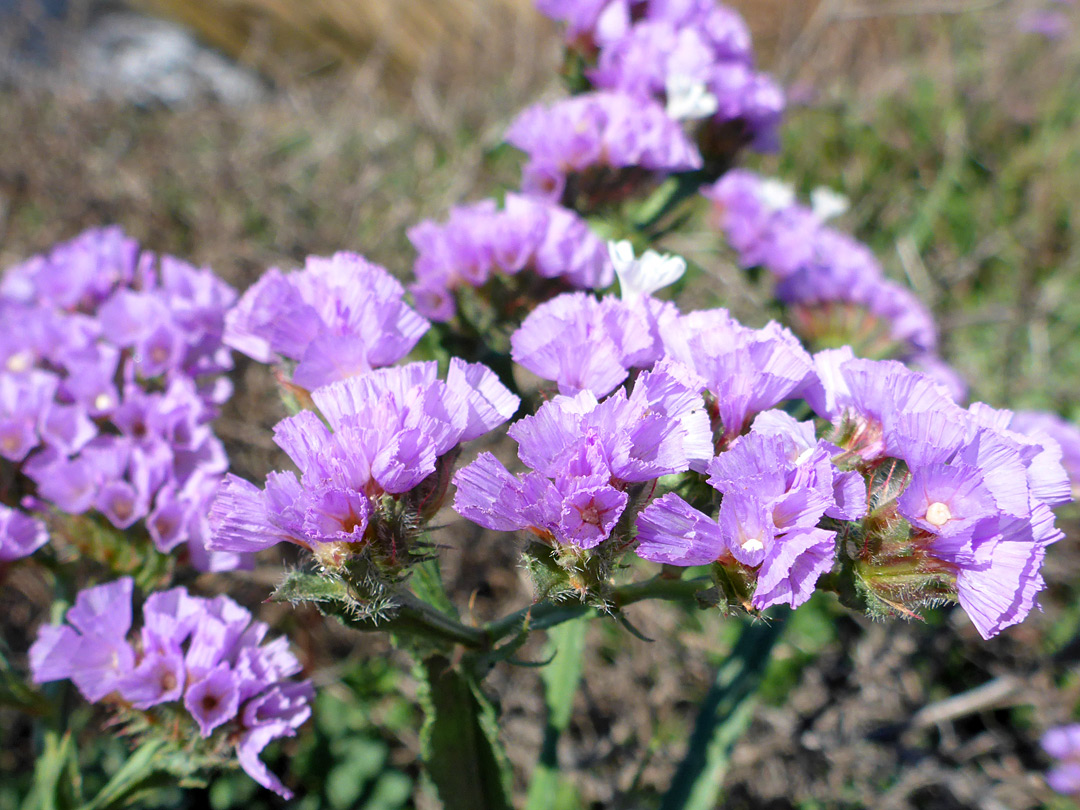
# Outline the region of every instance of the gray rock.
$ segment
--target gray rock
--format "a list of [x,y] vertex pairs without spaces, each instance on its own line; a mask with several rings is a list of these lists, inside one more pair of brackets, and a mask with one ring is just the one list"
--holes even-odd
[[174,107],[214,100],[229,105],[241,105],[258,100],[265,92],[265,87],[256,74],[234,63],[203,45],[187,29],[169,22],[129,13],[111,13],[96,19],[79,39],[74,51],[73,67],[80,82],[93,92],[139,104],[162,104]]

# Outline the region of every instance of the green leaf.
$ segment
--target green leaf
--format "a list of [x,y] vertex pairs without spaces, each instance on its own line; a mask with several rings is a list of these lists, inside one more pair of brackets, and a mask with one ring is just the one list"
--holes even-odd
[[768,624],[761,622],[746,624],[730,656],[719,668],[715,679],[699,711],[686,755],[678,767],[670,788],[662,801],[661,810],[712,810],[716,807],[731,750],[749,725],[761,683],[775,643],[783,629],[784,622],[780,620]]
[[447,595],[441,575],[441,571],[438,559],[433,557],[423,561],[412,568],[411,584],[413,592],[423,601],[456,619],[460,616]]
[[[37,759],[34,771],[33,785],[22,805],[22,810],[64,810],[75,806],[74,794],[77,778],[77,761],[74,743],[70,733],[61,734],[57,731],[49,730],[44,734],[44,749]],[[74,774],[70,771],[75,768]]]
[[579,618],[554,627],[549,633],[547,653],[554,656],[552,662],[542,670],[548,716],[539,760],[531,776],[525,810],[551,810],[553,797],[560,793],[561,782],[557,752],[558,739],[569,725],[575,696],[582,676],[582,662],[588,619]]
[[175,779],[161,770],[162,763],[158,755],[167,743],[162,740],[150,740],[139,747],[124,763],[93,800],[83,805],[79,810],[105,810],[127,806],[146,791],[154,788],[175,784]]
[[427,715],[422,733],[423,752],[428,773],[437,790],[446,810],[509,810],[509,771],[506,758],[497,740],[497,720],[495,708],[486,698],[474,680],[441,655],[433,655],[421,661],[419,667],[425,686],[421,701]]

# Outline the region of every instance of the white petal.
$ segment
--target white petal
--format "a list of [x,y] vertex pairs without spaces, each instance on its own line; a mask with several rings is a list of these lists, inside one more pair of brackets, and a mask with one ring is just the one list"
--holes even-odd
[[626,241],[609,243],[609,252],[619,280],[622,301],[630,301],[649,295],[677,281],[684,273],[686,269],[685,260],[677,256],[661,254],[651,250],[646,251],[640,259],[634,260],[632,246]]
[[676,74],[668,77],[666,83],[667,106],[666,111],[669,117],[675,120],[692,120],[710,117],[717,111],[719,103],[717,97],[709,92],[704,83],[690,77]]
[[815,216],[823,222],[845,213],[850,207],[850,202],[846,196],[827,187],[822,186],[814,189],[810,196],[812,209]]
[[795,201],[796,197],[794,187],[776,178],[765,178],[759,185],[758,197],[763,204],[775,212],[791,206]]

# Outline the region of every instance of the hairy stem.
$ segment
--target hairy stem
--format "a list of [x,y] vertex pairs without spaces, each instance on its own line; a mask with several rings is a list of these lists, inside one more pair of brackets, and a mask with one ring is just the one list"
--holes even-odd
[[[484,628],[492,646],[505,638],[538,629],[546,629],[587,614],[595,610],[592,606],[582,603],[543,601],[487,624]],[[708,577],[685,580],[657,576],[649,580],[616,587],[608,594],[607,601],[614,610],[648,599],[690,603],[694,603],[696,593],[712,585]]]

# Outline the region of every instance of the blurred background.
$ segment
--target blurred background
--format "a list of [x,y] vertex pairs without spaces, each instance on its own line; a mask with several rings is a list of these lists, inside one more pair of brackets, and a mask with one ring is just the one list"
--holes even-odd
[[[0,268],[92,226],[116,222],[146,246],[207,265],[242,290],[270,266],[295,267],[307,255],[354,249],[404,277],[413,263],[405,228],[518,182],[519,158],[499,142],[506,126],[522,105],[559,94],[560,33],[524,0],[0,0]],[[822,184],[848,195],[853,205],[840,224],[871,245],[893,277],[907,282],[934,311],[943,332],[943,354],[970,383],[973,397],[1000,407],[1044,408],[1080,420],[1080,8],[1059,0],[740,0],[763,65],[787,86],[791,100],[779,153],[745,162],[794,182],[803,194]],[[819,597],[795,616],[769,672],[750,730],[734,751],[722,807],[772,810],[863,807],[995,810],[1074,806],[1046,789],[1038,738],[1047,727],[1073,718],[1080,695],[1080,551],[1076,511],[1060,516],[1071,537],[1049,553],[1044,612],[988,643],[958,613],[936,613],[926,625],[873,624]],[[585,679],[560,755],[569,784],[553,808],[653,808],[684,751],[695,710],[738,629],[718,616],[637,606],[633,618],[651,644],[601,622],[590,629]],[[263,617],[289,633],[321,686],[318,717],[306,735],[280,749],[274,768],[309,794],[291,807],[434,807],[419,775],[415,683],[383,640],[352,634],[306,611],[263,606]],[[456,521],[443,558],[449,589],[480,621],[528,603],[528,586],[517,565],[518,547]],[[259,477],[279,461],[268,430],[284,413],[265,368],[239,363],[237,394],[218,427],[240,476]],[[504,666],[487,681],[502,705],[505,739],[522,789],[540,748],[544,707],[538,672]],[[769,318],[768,290],[725,260],[718,235],[698,228],[670,244],[714,276],[718,297],[750,325]],[[281,804],[241,775],[154,801],[169,807],[273,807]],[[0,597],[9,644],[37,625],[48,594],[15,576]],[[203,581],[206,592],[228,591],[257,606],[282,569],[272,558],[254,572]],[[0,775],[24,768],[32,743],[16,723],[0,723]],[[0,779],[0,810],[17,805],[7,779]],[[120,756],[104,742],[85,756]]]

